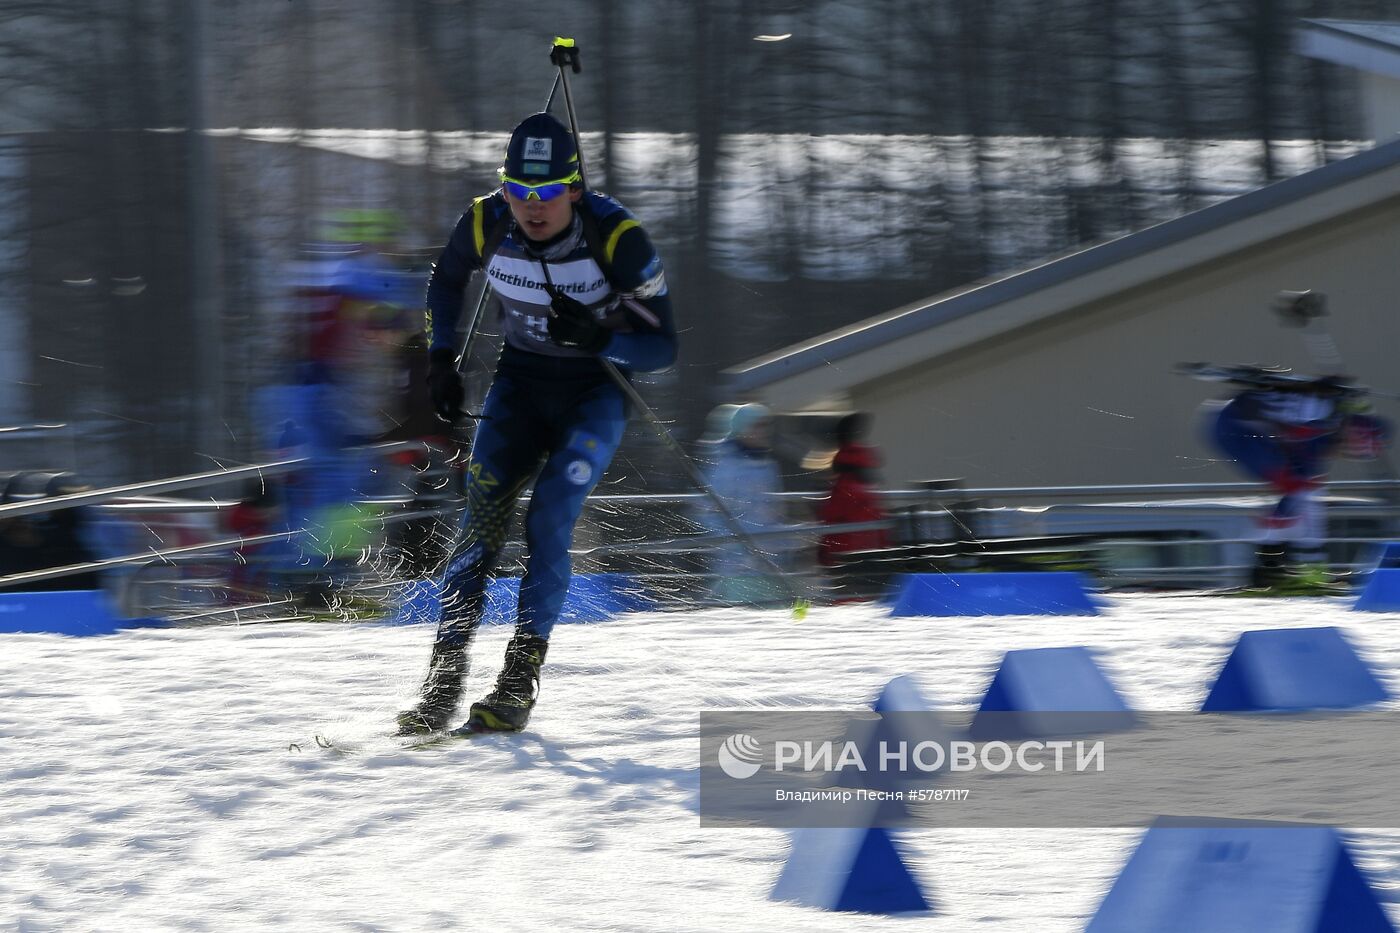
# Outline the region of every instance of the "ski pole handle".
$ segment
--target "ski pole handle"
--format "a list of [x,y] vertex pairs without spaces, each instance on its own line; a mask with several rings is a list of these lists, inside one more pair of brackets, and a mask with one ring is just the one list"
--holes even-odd
[[570,66],[573,73],[577,74],[581,72],[581,66],[578,49],[575,42],[572,38],[556,37],[551,50],[550,62],[561,69],[566,65]]

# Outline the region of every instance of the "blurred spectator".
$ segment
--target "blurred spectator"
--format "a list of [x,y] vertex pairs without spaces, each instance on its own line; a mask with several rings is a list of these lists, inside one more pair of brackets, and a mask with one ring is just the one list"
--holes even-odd
[[[279,521],[281,510],[277,489],[269,480],[256,480],[248,484],[238,503],[229,511],[225,521],[228,532],[241,538],[249,539],[285,530],[285,522]],[[267,559],[278,553],[286,553],[286,542],[268,542],[263,544],[242,545],[233,552],[237,561],[230,583],[235,591],[243,593],[258,588],[265,579]]]
[[[374,541],[372,510],[363,504],[366,498],[396,492],[386,484],[387,471],[361,445],[422,428],[394,415],[395,393],[410,393],[421,377],[399,372],[401,365],[413,363],[401,351],[409,309],[421,308],[427,273],[389,253],[400,226],[390,211],[338,211],[328,232],[333,244],[308,253],[290,268],[300,327],[290,361],[290,379],[259,394],[266,440],[278,459],[304,458],[305,462],[284,479],[287,526],[299,534],[285,550],[289,558],[268,569],[285,574],[308,606],[336,603],[353,567]],[[260,549],[263,562],[285,549]],[[409,385],[396,385],[397,378],[407,378]]]
[[[828,496],[817,509],[819,521],[829,525],[883,521],[887,518],[878,495],[878,471],[883,462],[878,449],[863,442],[869,431],[871,418],[867,413],[857,412],[846,416],[839,421],[835,429],[837,448],[831,464],[834,480]],[[819,561],[825,566],[833,566],[841,555],[854,551],[870,550],[890,546],[889,530],[884,528],[835,532],[822,536],[819,545]]]
[[301,533],[293,542],[293,551],[300,554],[296,585],[306,605],[314,609],[337,600],[336,592],[345,584],[347,572],[372,539],[370,510],[361,504],[362,499],[373,492],[378,478],[368,455],[357,447],[343,408],[345,396],[325,368],[312,362],[298,368],[299,381],[290,395],[292,417],[285,436],[301,441],[295,450],[306,460],[287,480],[287,515],[291,529]]
[[420,330],[401,334],[395,352],[395,394],[387,414],[395,425],[374,439],[376,443],[403,441],[420,441],[424,447],[395,452],[389,457],[395,468],[395,492],[410,496],[410,510],[421,512],[438,510],[438,514],[397,522],[391,526],[389,544],[396,549],[402,562],[398,572],[413,578],[431,573],[446,556],[446,548],[453,541],[455,514],[451,507],[461,494],[463,465],[459,444],[450,432],[450,426],[435,414],[428,379],[428,348],[426,335]]
[[[16,574],[89,563],[98,559],[91,545],[90,507],[72,507],[0,521],[0,575]],[[91,486],[83,484],[70,473],[50,473],[35,471],[17,475],[11,480],[8,492],[12,499],[47,498],[90,490]],[[97,573],[91,571],[6,587],[18,591],[95,590],[99,585]]]
[[[708,425],[711,431],[727,426],[723,440],[713,443],[713,459],[709,466],[707,479],[714,493],[723,501],[740,526],[749,534],[771,530],[784,524],[781,500],[776,495],[782,491],[780,469],[771,454],[772,420],[769,410],[761,404],[752,403],[739,406],[722,406],[711,413]],[[780,580],[774,579],[770,568],[750,550],[750,546],[737,538],[722,514],[708,499],[702,499],[700,520],[710,533],[735,539],[717,548],[710,568],[713,576],[712,594],[721,602],[732,605],[772,605],[789,601],[790,593]],[[772,537],[754,539],[758,547],[771,554],[788,549],[786,542]]]
[[[43,569],[42,541],[36,523],[28,517],[0,519],[0,576],[8,576]],[[8,590],[27,591],[42,588],[37,584],[25,585],[8,585],[2,588]]]
[[237,504],[229,511],[226,521],[227,528],[233,534],[246,539],[268,534],[275,530],[274,523],[278,508],[276,492],[270,481],[256,480],[249,483]]
[[[887,517],[878,495],[878,469],[882,465],[878,449],[863,443],[869,432],[872,419],[868,413],[856,412],[841,418],[834,429],[837,448],[831,466],[835,476],[829,495],[817,508],[817,517],[822,523],[830,525],[884,521]],[[824,566],[833,570],[832,579],[838,590],[838,597],[863,595],[871,588],[872,552],[890,547],[890,534],[887,528],[834,531],[821,537],[818,548],[819,561]]]

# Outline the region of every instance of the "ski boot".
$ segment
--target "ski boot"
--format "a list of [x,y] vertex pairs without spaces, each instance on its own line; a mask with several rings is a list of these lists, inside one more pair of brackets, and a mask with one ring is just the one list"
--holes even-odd
[[434,644],[429,670],[421,689],[419,702],[412,708],[399,713],[397,719],[398,727],[397,734],[401,736],[427,735],[444,730],[459,705],[469,665],[469,643],[456,646],[445,646],[438,643]]
[[1296,564],[1288,568],[1271,590],[1279,595],[1292,596],[1341,596],[1348,595],[1351,589],[1348,583],[1329,572],[1325,564],[1319,563]]
[[1287,546],[1282,543],[1263,543],[1257,548],[1254,563],[1246,591],[1251,594],[1269,595],[1277,584],[1282,581],[1286,573],[1288,562]]
[[466,729],[472,732],[519,732],[527,723],[538,695],[540,672],[548,646],[548,640],[537,636],[515,633],[507,647],[504,664],[493,691],[482,700],[472,705]]

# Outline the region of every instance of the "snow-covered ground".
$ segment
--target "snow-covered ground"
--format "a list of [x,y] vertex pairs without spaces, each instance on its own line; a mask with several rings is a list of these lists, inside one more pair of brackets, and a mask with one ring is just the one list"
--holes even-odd
[[[1254,628],[1339,624],[1393,689],[1400,628],[1394,615],[1353,613],[1341,602],[1126,596],[1099,618],[890,619],[874,607],[819,607],[800,623],[784,612],[717,610],[631,616],[604,624],[560,626],[546,667],[543,697],[529,732],[410,750],[387,735],[393,712],[412,699],[433,633],[425,626],[299,624],[127,632],[106,638],[0,635],[0,927],[21,930],[817,930],[1064,931],[1081,929],[1139,836],[1139,830],[915,830],[900,835],[907,857],[937,906],[933,917],[889,918],[820,912],[767,899],[787,852],[781,830],[701,828],[698,815],[698,713],[703,707],[858,708],[891,677],[909,672],[940,706],[974,706],[1006,649],[1083,644],[1103,650],[1106,668],[1133,706],[1150,710],[1196,709],[1239,632]],[[1351,833],[1353,852],[1387,902],[1400,898],[1400,831]],[[498,665],[507,632],[492,627],[480,639],[469,691],[483,691]],[[340,751],[318,748],[317,733],[338,743]]]

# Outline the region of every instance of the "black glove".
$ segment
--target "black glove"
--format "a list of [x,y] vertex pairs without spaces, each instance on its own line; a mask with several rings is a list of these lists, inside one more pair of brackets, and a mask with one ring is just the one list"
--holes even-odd
[[548,332],[552,341],[559,346],[593,354],[600,352],[611,339],[611,331],[601,325],[588,308],[577,300],[559,292],[552,297],[551,304],[552,312],[547,323]]
[[443,348],[430,350],[427,380],[429,385],[434,409],[438,417],[451,424],[456,422],[462,415],[461,407],[464,400],[464,391],[461,378],[457,370],[454,351]]

